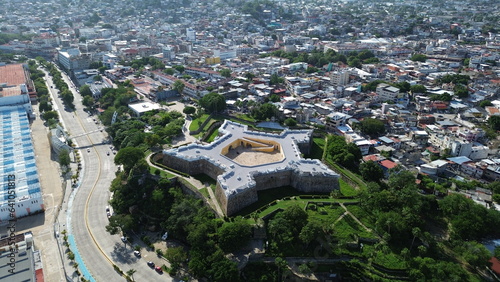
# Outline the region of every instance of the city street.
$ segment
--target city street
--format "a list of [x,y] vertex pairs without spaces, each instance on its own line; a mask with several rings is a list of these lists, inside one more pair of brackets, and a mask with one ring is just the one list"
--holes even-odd
[[[57,107],[65,128],[72,136],[78,136],[72,140],[76,145],[75,149],[79,150],[82,158],[82,175],[79,179],[78,187],[73,192],[63,209],[67,211],[67,220],[63,217],[66,213],[61,213],[59,224],[67,222],[70,239],[73,236],[84,266],[80,264],[80,271],[85,274],[87,270],[95,281],[118,281],[120,277],[113,267],[113,262],[124,272],[133,269],[137,271],[134,275],[135,281],[157,281],[173,280],[166,274],[160,275],[146,265],[146,260],[151,260],[160,265],[167,264],[164,260],[157,258],[153,252],[142,252],[142,258],[136,258],[130,245],[125,245],[120,239],[119,235],[112,236],[105,230],[108,220],[105,209],[110,196],[109,187],[115,176],[116,166],[113,161],[114,156],[111,152],[110,145],[107,141],[107,135],[101,124],[94,122],[94,118],[98,120],[96,116],[91,116],[83,111],[83,107],[80,101],[81,97],[67,77],[63,72],[63,77],[70,87],[75,97],[74,102],[76,109],[72,112],[66,111],[59,98],[54,99],[55,107]],[[48,79],[49,88],[52,85],[50,79]],[[57,90],[48,88],[54,92]]]

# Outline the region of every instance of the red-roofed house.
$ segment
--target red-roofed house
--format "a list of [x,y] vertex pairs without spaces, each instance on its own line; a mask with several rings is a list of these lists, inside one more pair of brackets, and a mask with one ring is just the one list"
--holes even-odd
[[384,161],[380,161],[379,164],[382,168],[384,172],[385,177],[388,177],[389,175],[389,170],[399,165],[394,162],[389,160],[382,160]]
[[488,261],[492,263],[491,268],[491,270],[497,274],[498,275],[500,275],[500,260],[499,260],[495,257],[493,257]]

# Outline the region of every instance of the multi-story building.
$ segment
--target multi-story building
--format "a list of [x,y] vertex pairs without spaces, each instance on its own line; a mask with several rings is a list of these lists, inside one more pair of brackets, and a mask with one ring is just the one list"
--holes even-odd
[[58,61],[67,71],[88,69],[91,62],[91,58],[90,54],[83,54],[77,49],[68,49],[66,50],[60,50],[58,53]]
[[214,57],[218,57],[222,60],[226,60],[235,58],[237,57],[237,53],[235,49],[216,49],[212,52],[214,53]]
[[384,83],[382,83],[378,85],[376,89],[376,93],[378,94],[380,101],[388,101],[395,102],[398,97],[399,93],[399,89],[397,88]]
[[12,107],[16,108],[21,105],[25,110],[29,118],[34,118],[34,116],[31,104],[32,102],[36,101],[36,90],[29,74],[27,66],[22,64],[17,64],[1,65],[0,63],[0,107]]
[[359,135],[353,132],[350,132],[344,135],[346,142],[350,143],[354,143],[360,150],[363,156],[368,154],[372,143]]
[[191,67],[186,67],[185,69],[185,73],[195,77],[212,78],[223,78],[223,76],[221,76],[219,72],[208,69],[197,68]]
[[330,73],[331,84],[337,86],[342,86],[346,85],[349,81],[350,71],[346,70],[342,70],[338,71],[334,71]]
[[351,116],[348,115],[343,113],[337,112],[333,112],[327,115],[326,124],[326,129],[329,131],[335,131],[337,127],[341,126],[345,126],[347,121]]
[[195,30],[191,28],[187,28],[186,31],[186,40],[192,42],[196,41],[196,32]]
[[27,216],[44,210],[43,199],[36,164],[35,155],[30,134],[29,120],[25,109],[21,105],[16,106],[0,106],[0,137],[2,141],[0,145],[0,151],[3,152],[0,158],[0,179],[5,180],[4,187],[0,192],[0,222],[6,222],[10,219]]
[[170,60],[168,61],[175,59],[176,54],[175,53],[175,47],[170,45],[169,45],[162,47],[163,59],[168,60]]

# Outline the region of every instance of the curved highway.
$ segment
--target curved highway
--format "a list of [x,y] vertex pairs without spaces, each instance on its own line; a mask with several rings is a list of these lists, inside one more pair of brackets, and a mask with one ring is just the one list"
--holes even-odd
[[[62,73],[63,78],[69,86],[74,96],[75,111],[70,112],[65,110],[60,98],[56,98],[53,102],[58,110],[66,130],[72,136],[76,136],[73,140],[82,158],[82,175],[79,179],[79,185],[71,207],[68,208],[71,226],[71,233],[74,237],[80,255],[90,273],[95,281],[126,281],[112,268],[115,263],[124,273],[130,269],[136,270],[133,278],[137,281],[159,281],[172,280],[167,273],[160,275],[146,265],[147,260],[157,261],[161,264],[165,263],[155,256],[136,258],[130,245],[122,243],[119,235],[111,235],[105,230],[108,220],[105,209],[108,204],[110,194],[109,189],[111,182],[115,177],[116,166],[113,160],[114,156],[110,147],[111,145],[106,143],[106,133],[101,125],[94,122],[95,116],[90,116],[84,111],[80,101],[81,97],[74,87],[72,83],[64,73]],[[51,79],[47,79],[49,87],[53,85]],[[48,88],[52,92],[59,92],[54,88]]]

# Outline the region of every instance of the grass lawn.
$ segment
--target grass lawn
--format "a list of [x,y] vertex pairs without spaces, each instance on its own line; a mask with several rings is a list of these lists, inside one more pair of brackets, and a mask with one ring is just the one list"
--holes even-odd
[[200,174],[193,175],[191,176],[199,181],[204,184],[207,183],[210,185],[216,185],[216,181],[206,174],[202,174],[204,173]]
[[317,159],[321,160],[323,155],[323,149],[325,144],[325,140],[322,138],[313,138],[313,141],[310,153],[307,157],[313,159]]
[[359,194],[359,191],[354,188],[340,178],[339,179],[340,191],[342,195],[347,197],[356,196]]
[[[317,205],[317,209],[316,211],[309,209],[307,211],[308,214],[310,219],[316,219],[329,225],[333,224],[345,211],[341,206],[334,204],[336,205],[320,205],[322,206]],[[309,206],[311,205],[310,203]]]
[[327,158],[326,161],[328,164],[336,169],[341,172],[353,181],[356,182],[361,189],[366,189],[366,184],[360,177],[348,170],[341,167],[332,161],[331,159]]
[[375,227],[376,218],[375,218],[358,205],[347,205],[346,208],[357,218],[366,226],[369,228],[374,229]]
[[256,120],[250,116],[246,114],[239,114],[237,115],[236,116],[236,117],[247,121],[250,122],[256,122]]
[[[161,169],[159,169],[160,171],[160,176],[164,178],[172,178],[176,176],[172,174]],[[157,168],[150,166],[149,169],[150,173],[154,175],[155,175],[155,170],[156,172]]]
[[214,141],[214,140],[218,135],[219,131],[218,130],[214,130],[210,136],[204,141],[210,143]]
[[[280,187],[266,190],[262,191],[258,191],[258,201],[244,208],[236,214],[239,215],[245,216],[250,214],[256,210],[267,205],[276,200],[282,199],[288,196],[298,196],[304,193],[297,190],[290,186],[283,186],[285,187]],[[260,217],[265,215],[278,208],[282,208],[295,203],[305,207],[306,201],[283,200],[285,201],[281,201],[260,213]]]
[[199,129],[199,126],[210,116],[207,114],[203,114],[203,115],[196,119],[191,122],[189,129],[190,131],[194,131]]
[[206,187],[204,188],[203,188],[199,190],[202,195],[207,199],[210,199],[210,196],[208,191]]
[[404,260],[398,255],[394,253],[390,252],[386,254],[384,252],[375,250],[375,245],[364,244],[363,250],[363,254],[369,257],[373,255],[373,262],[388,268],[393,269],[406,269],[406,264]]
[[339,221],[335,224],[333,228],[335,236],[340,239],[344,239],[350,241],[354,239],[353,235],[355,234],[358,236],[368,238],[376,238],[372,233],[367,231],[360,225],[350,216],[346,214],[343,219]]

